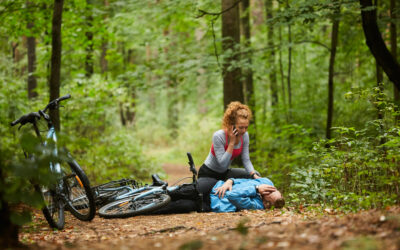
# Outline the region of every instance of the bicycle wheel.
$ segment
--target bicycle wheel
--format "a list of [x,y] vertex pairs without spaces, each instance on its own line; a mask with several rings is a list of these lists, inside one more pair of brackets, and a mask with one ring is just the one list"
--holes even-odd
[[63,178],[64,190],[66,201],[65,205],[68,211],[70,211],[77,219],[85,221],[89,221],[93,219],[95,215],[96,210],[95,206],[95,202],[91,187],[88,178],[84,172],[75,160],[70,160],[72,161],[62,163],[61,166],[63,174]]
[[171,199],[169,195],[165,194],[151,194],[135,201],[132,197],[116,201],[108,204],[100,208],[99,213],[100,216],[106,218],[124,218],[144,214],[148,213],[165,206],[169,203]]
[[54,191],[50,190],[49,189],[44,187],[40,187],[36,184],[35,187],[36,191],[41,193],[45,203],[45,205],[42,211],[46,220],[52,228],[56,228],[60,230],[64,228],[65,223],[64,210],[64,205],[62,201],[58,198]]

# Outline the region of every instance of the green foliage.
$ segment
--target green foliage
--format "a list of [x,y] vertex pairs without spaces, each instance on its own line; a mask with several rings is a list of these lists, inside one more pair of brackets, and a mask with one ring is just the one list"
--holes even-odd
[[399,194],[400,176],[398,159],[399,133],[399,127],[395,125],[397,113],[395,106],[385,100],[381,92],[374,89],[370,92],[364,92],[365,96],[384,113],[388,113],[385,119],[372,120],[366,123],[364,128],[359,130],[349,127],[335,127],[337,137],[329,141],[323,140],[313,143],[313,147],[306,156],[305,165],[297,167],[291,174],[291,191],[289,195],[292,201],[300,203],[308,202],[325,203],[344,210],[356,210],[360,208],[383,207],[399,203]]
[[57,177],[50,172],[49,165],[50,161],[56,162],[62,159],[62,155],[59,157],[54,156],[53,150],[50,146],[44,147],[38,139],[29,134],[23,133],[21,137],[20,142],[27,154],[35,154],[36,158],[20,158],[13,154],[14,151],[9,148],[4,148],[0,143],[0,164],[1,168],[0,173],[0,201],[6,203],[13,208],[10,215],[11,221],[15,224],[22,225],[30,221],[31,217],[31,211],[26,206],[21,207],[21,203],[36,208],[41,208],[44,204],[43,199],[41,194],[35,191],[32,184],[49,186],[56,182]]
[[[210,150],[212,133],[219,128],[223,110],[222,104],[223,94],[221,62],[232,55],[232,51],[223,51],[221,44],[221,16],[209,15],[198,17],[199,9],[212,13],[221,12],[221,5],[219,1],[201,0],[126,1],[121,0],[99,1],[65,1],[63,14],[62,47],[61,95],[69,93],[73,96],[60,110],[61,124],[60,143],[68,148],[87,173],[93,184],[124,177],[147,180],[152,172],[161,171],[160,164],[168,162],[186,164],[186,151],[192,152],[197,166],[201,165]],[[257,170],[268,177],[294,202],[321,202],[354,208],[363,207],[375,207],[397,202],[391,195],[397,186],[399,156],[396,151],[400,143],[397,121],[389,116],[398,112],[384,94],[392,94],[387,85],[385,92],[378,88],[369,91],[375,79],[375,61],[364,42],[364,35],[361,25],[358,1],[337,1],[297,0],[285,2],[275,2],[271,10],[273,18],[265,21],[264,6],[255,5],[249,12],[252,20],[251,45],[239,45],[241,59],[231,63],[233,69],[252,70],[254,83],[256,127],[250,127],[250,132],[255,135],[252,161]],[[28,7],[25,0],[0,1],[0,47],[0,133],[4,159],[15,159],[20,151],[16,129],[10,129],[8,123],[23,114],[43,107],[48,100],[49,63],[51,55],[51,21],[53,1],[47,0],[31,1],[33,5]],[[335,112],[334,116],[335,136],[332,141],[321,140],[325,134],[327,99],[327,80],[331,31],[330,26],[333,18],[340,19],[339,42],[335,65]],[[27,63],[24,37],[33,35],[36,39],[37,75],[39,97],[28,101],[26,91]],[[20,159],[16,166],[7,164],[7,174],[20,177],[24,175],[35,178],[32,168],[25,167],[34,163]],[[271,102],[271,80],[270,75],[275,69],[279,100],[276,105]],[[387,25],[387,7],[385,3],[379,14],[381,28]],[[89,57],[94,64],[94,74],[88,77],[84,71]],[[134,119],[122,126],[122,114],[134,113]],[[291,81],[291,108],[288,102],[288,77]],[[272,47],[265,42],[272,26]],[[333,12],[340,3],[342,14],[333,17]],[[275,68],[268,61],[274,52]],[[100,59],[107,61],[107,69],[99,63]],[[291,52],[291,70],[289,75],[289,48]],[[376,120],[378,109],[384,120]],[[32,30],[27,28],[28,22],[33,22]],[[88,38],[89,31],[93,34],[93,39]],[[9,192],[18,192],[16,187]]]

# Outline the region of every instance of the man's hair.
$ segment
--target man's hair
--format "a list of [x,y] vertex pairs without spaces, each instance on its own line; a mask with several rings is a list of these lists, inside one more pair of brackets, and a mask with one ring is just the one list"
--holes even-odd
[[270,209],[272,207],[276,208],[280,208],[284,207],[285,203],[285,201],[283,197],[282,197],[278,199],[274,202],[266,201],[265,203],[266,209]]

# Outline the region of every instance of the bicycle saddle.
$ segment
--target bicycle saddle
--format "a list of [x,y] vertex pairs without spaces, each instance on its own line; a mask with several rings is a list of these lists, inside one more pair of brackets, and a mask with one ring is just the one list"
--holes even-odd
[[168,183],[162,180],[161,179],[157,174],[153,174],[152,177],[153,182],[152,186],[159,186],[168,185]]

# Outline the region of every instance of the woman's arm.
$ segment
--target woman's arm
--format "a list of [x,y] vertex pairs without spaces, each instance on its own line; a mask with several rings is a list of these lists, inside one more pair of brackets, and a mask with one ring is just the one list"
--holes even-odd
[[[242,153],[241,158],[242,156],[242,162],[247,172],[251,175],[256,172],[255,171],[254,168],[250,160],[249,149],[249,144],[250,142],[248,133],[246,132],[243,136],[243,146]],[[259,178],[259,176],[255,175],[254,174],[254,178]]]
[[232,154],[234,145],[234,140],[230,140],[228,146],[227,150],[225,152],[225,132],[221,130],[222,131],[217,131],[213,136],[213,145],[216,159],[222,170],[227,170],[230,164]]

